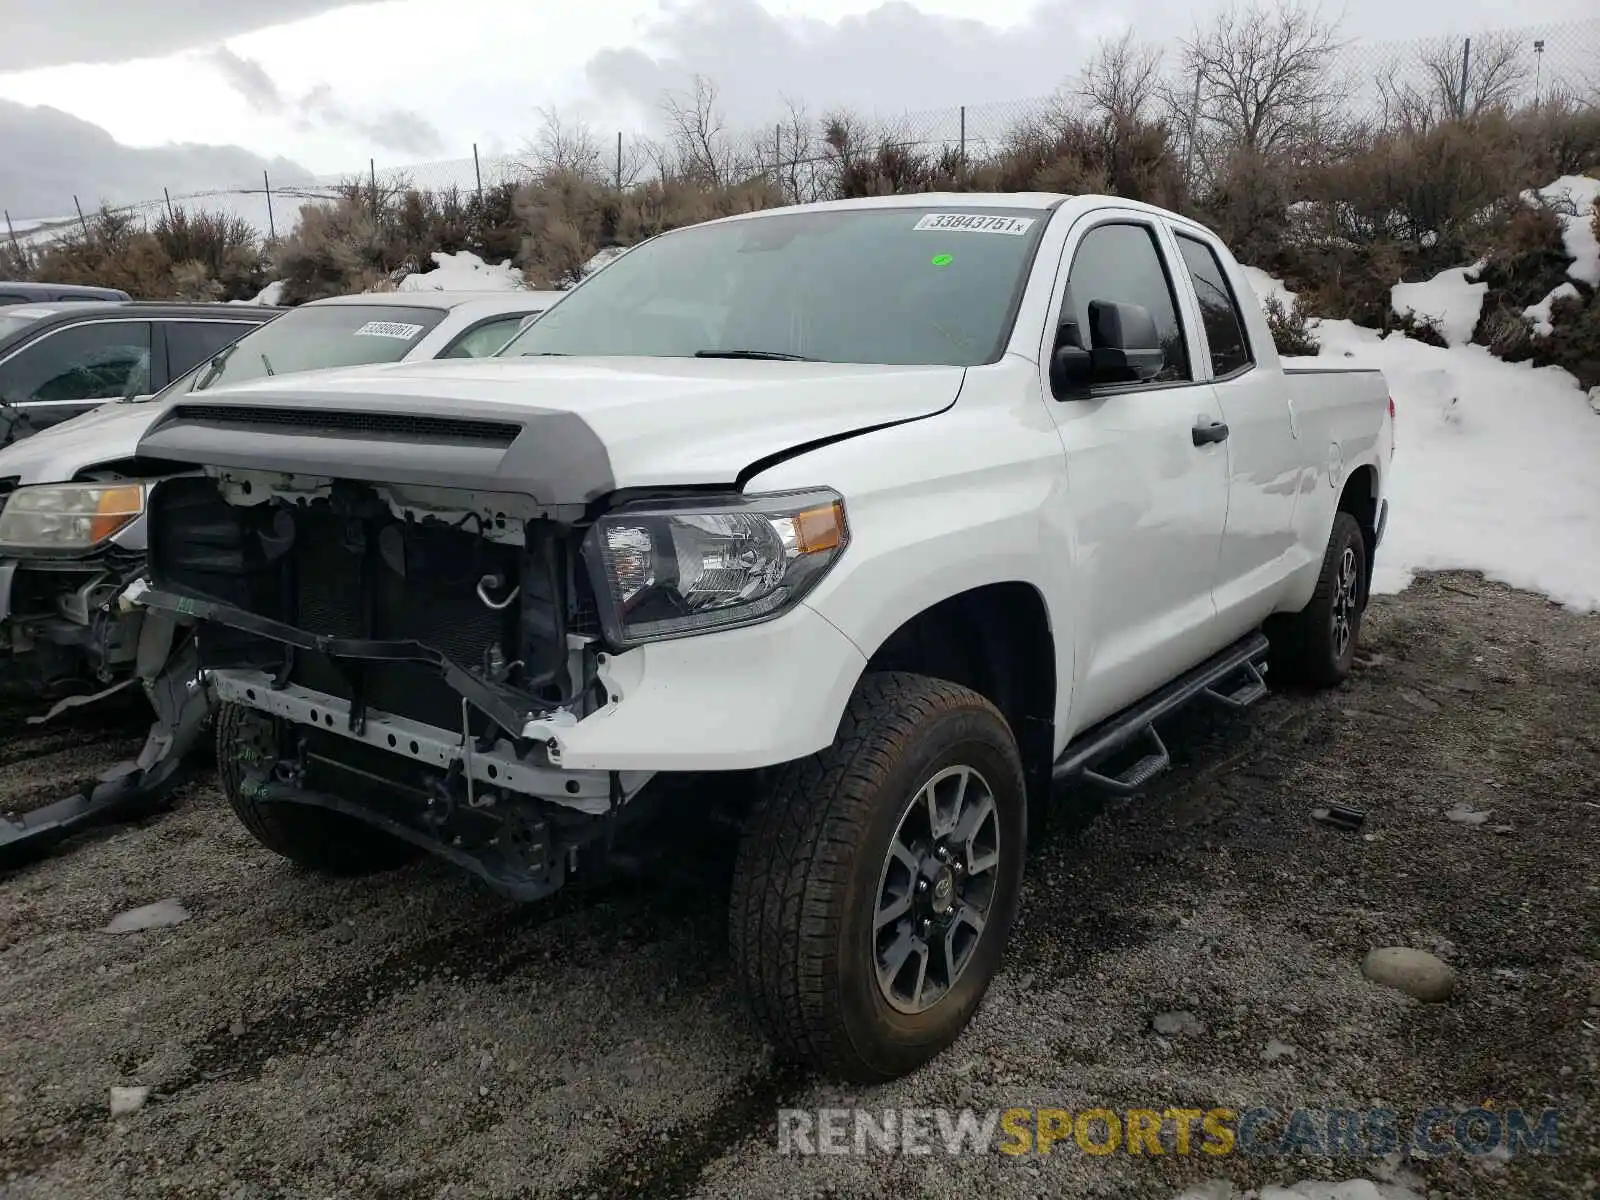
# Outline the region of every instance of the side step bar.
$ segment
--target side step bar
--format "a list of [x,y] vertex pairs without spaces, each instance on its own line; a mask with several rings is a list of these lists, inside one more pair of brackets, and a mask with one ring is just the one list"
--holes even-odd
[[[1124,711],[1106,719],[1074,739],[1052,769],[1053,782],[1083,781],[1120,795],[1133,795],[1171,765],[1170,757],[1154,723],[1202,696],[1229,709],[1240,710],[1261,699],[1268,690],[1264,679],[1269,641],[1258,631],[1240,640]],[[1146,753],[1116,776],[1095,769],[1141,740],[1146,743]]]

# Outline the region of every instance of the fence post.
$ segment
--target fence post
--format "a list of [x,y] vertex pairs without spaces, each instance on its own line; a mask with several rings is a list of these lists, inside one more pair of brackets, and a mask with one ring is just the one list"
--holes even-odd
[[269,240],[276,242],[275,223],[272,202],[272,197],[268,172],[264,168],[263,175],[264,188],[266,200],[267,212],[269,220]]
[[1457,102],[1457,117],[1463,119],[1467,116],[1466,107],[1470,64],[1470,51],[1471,37],[1464,38],[1461,65],[1461,72]]
[[619,193],[622,189],[622,166],[623,144],[623,133],[620,129],[617,134],[616,153],[616,189]]
[[478,145],[473,142],[473,158],[474,164],[477,195],[481,205],[483,197],[483,190]]
[[26,261],[17,239],[8,210],[3,210],[9,239],[14,253],[17,259],[17,267],[19,271],[24,269]]
[[163,193],[170,221],[175,223],[175,214],[170,196],[169,188],[163,186]]
[[90,238],[89,231],[85,217],[77,196],[73,194],[74,203],[86,241]]
[[964,170],[967,164],[966,108],[963,104],[959,109],[959,160],[960,166]]

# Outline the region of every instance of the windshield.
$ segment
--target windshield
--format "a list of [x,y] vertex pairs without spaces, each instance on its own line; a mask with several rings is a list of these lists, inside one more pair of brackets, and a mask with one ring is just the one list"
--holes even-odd
[[35,311],[28,313],[0,313],[0,342],[3,342],[28,328],[44,314]]
[[431,330],[445,318],[445,310],[430,307],[352,304],[309,306],[294,309],[258,327],[189,372],[158,395],[165,400],[179,394],[225,386],[279,374],[399,361]]
[[669,232],[626,253],[588,279],[501,351],[501,357],[552,355],[791,358],[846,363],[971,366],[995,360],[1002,352],[1047,214],[1044,210],[893,208],[775,214]]

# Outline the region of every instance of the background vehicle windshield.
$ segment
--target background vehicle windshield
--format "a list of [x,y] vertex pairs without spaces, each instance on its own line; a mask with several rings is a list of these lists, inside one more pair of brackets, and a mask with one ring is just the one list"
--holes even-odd
[[1048,214],[1041,210],[978,208],[884,208],[769,215],[675,231],[635,248],[606,266],[511,342],[500,355],[566,355],[684,357],[740,351],[842,363],[973,365],[998,359],[1011,326],[1016,302]]
[[14,314],[0,313],[0,343],[14,335],[26,329],[39,319],[41,314],[35,313]]
[[432,329],[445,318],[445,310],[426,307],[372,304],[311,306],[294,309],[249,332],[160,394],[164,397],[255,380],[270,375],[399,361]]

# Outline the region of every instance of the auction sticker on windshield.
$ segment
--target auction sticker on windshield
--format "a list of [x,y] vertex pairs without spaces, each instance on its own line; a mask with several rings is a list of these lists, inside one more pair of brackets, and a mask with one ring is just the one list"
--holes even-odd
[[994,233],[1018,236],[1024,235],[1034,222],[1035,218],[1021,218],[975,214],[947,213],[932,213],[922,216],[914,226],[914,230],[929,230]]
[[424,327],[416,324],[378,321],[370,321],[353,331],[355,336],[369,336],[393,338],[401,340],[412,340],[422,332]]

